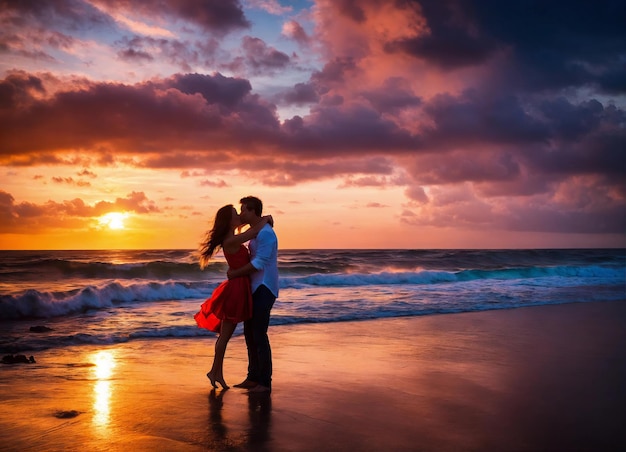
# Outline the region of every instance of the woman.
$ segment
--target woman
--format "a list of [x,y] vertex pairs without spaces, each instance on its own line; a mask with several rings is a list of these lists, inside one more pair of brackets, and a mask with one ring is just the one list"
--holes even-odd
[[[244,276],[222,282],[213,292],[210,298],[203,303],[199,312],[193,316],[198,326],[219,333],[215,346],[215,354],[212,368],[207,374],[213,387],[217,388],[216,381],[225,389],[229,388],[223,379],[223,361],[227,345],[238,323],[248,319],[252,316],[252,297],[249,276]],[[215,252],[221,247],[230,268],[235,269],[243,266],[250,262],[249,252],[244,243],[255,237],[265,224],[272,221],[271,215],[264,216],[260,223],[240,234],[235,234],[235,230],[241,226],[241,221],[233,205],[226,205],[217,211],[213,227],[201,245],[200,265],[204,269]]]

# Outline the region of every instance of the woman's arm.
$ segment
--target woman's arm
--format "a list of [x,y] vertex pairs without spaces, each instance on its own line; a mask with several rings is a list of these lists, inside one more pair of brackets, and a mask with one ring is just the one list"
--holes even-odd
[[260,221],[253,227],[250,228],[241,234],[237,234],[227,238],[224,242],[224,246],[229,248],[235,245],[239,245],[248,241],[256,237],[263,227],[268,223],[273,226],[273,219],[271,215],[267,215],[262,217]]

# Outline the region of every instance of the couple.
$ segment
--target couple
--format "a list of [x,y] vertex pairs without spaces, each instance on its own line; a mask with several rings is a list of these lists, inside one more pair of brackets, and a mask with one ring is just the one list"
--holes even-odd
[[[221,283],[201,306],[201,310],[194,317],[198,326],[219,333],[215,348],[215,354],[212,369],[206,374],[214,388],[219,383],[223,389],[229,389],[223,378],[223,363],[226,347],[235,329],[238,322],[244,321],[244,333],[248,354],[248,373],[245,381],[234,386],[247,389],[253,393],[271,393],[272,360],[270,344],[267,334],[271,310],[278,294],[277,240],[271,215],[262,216],[262,201],[255,197],[249,196],[241,199],[241,211],[239,215],[233,205],[227,205],[219,209],[216,214],[214,224],[201,246],[200,265],[204,268],[215,252],[221,247],[229,267],[227,274],[228,280]],[[243,233],[235,234],[235,230],[246,224],[251,226]],[[243,243],[249,241],[249,251]]]

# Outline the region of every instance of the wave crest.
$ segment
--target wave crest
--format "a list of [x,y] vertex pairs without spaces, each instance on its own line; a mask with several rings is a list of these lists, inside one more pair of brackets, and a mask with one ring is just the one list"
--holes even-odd
[[91,286],[64,292],[43,292],[31,289],[20,295],[6,295],[0,296],[0,319],[37,318],[45,318],[85,312],[94,309],[102,309],[125,303],[173,300],[206,297],[216,285],[212,284],[191,282],[176,282],[172,281],[164,282],[137,283],[125,285],[117,281],[100,286]]

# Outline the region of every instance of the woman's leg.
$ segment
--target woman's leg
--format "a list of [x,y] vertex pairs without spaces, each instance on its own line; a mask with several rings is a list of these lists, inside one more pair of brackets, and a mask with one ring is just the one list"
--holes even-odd
[[235,329],[237,324],[229,321],[222,321],[220,334],[215,344],[215,353],[213,363],[211,370],[207,373],[207,377],[210,379],[213,386],[217,387],[216,382],[219,382],[224,389],[228,389],[223,376],[223,363],[227,345]]

